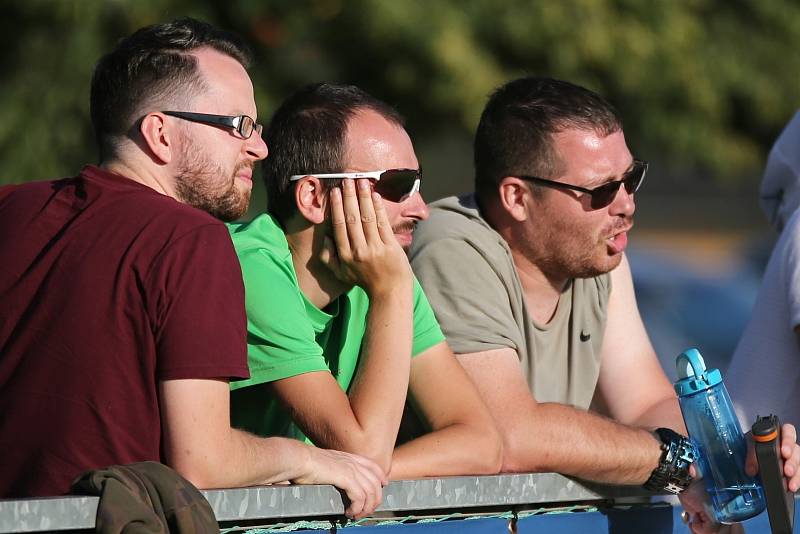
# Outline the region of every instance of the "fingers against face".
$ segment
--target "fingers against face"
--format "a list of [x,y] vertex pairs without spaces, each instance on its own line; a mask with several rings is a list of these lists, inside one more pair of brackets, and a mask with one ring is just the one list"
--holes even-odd
[[373,194],[368,180],[355,180],[345,179],[342,183],[341,189],[335,188],[331,191],[331,217],[334,237],[340,257],[350,258],[359,251],[365,251],[371,244],[379,242],[383,237],[381,225],[388,225],[388,218],[382,206],[374,203],[375,195]]
[[343,192],[340,188],[332,188],[329,195],[330,201],[330,209],[332,232],[337,251],[340,257],[350,257],[350,246],[344,209]]
[[359,205],[360,201],[359,197],[361,193],[357,193],[354,181],[349,179],[345,179],[342,184],[342,195],[344,215],[349,243],[350,250],[354,252],[364,245],[365,239],[361,217],[362,216]]
[[367,243],[374,243],[380,240],[376,218],[376,207],[374,206],[372,189],[368,180],[357,180],[357,195],[359,203],[360,217],[363,233]]
[[372,190],[369,180],[351,180],[347,179],[342,182],[341,189],[337,188],[332,189],[330,198],[331,212],[331,217],[334,239],[340,256],[349,258],[359,256],[358,251],[366,251],[375,245],[384,244],[397,244],[384,203],[380,195]]
[[389,218],[384,205],[382,197],[377,193],[373,191],[372,196],[372,200],[375,212],[378,232],[384,244],[396,243],[396,238],[393,232]]

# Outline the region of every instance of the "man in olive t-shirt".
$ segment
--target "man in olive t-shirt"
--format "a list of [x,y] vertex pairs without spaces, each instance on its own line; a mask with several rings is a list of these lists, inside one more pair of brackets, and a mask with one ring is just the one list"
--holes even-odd
[[[409,245],[416,222],[427,217],[427,207],[418,192],[420,182],[419,163],[397,111],[353,86],[317,84],[299,90],[281,105],[264,133],[271,150],[264,166],[269,211],[248,224],[230,228],[245,279],[250,380],[232,383],[232,417],[237,425],[254,432],[306,437],[317,445],[361,454],[376,461],[391,478],[496,473],[500,465],[499,437],[478,393],[446,344],[428,303],[412,273],[403,248]],[[427,426],[428,432],[394,449],[408,391],[410,403]]]
[[534,304],[528,302],[515,265],[509,243],[502,239],[482,216],[473,194],[457,198],[452,197],[433,203],[429,222],[421,226],[412,249],[411,260],[415,273],[425,285],[454,352],[460,355],[513,347],[518,356],[521,374],[539,403],[550,402],[566,404],[583,409],[589,408],[595,391],[601,364],[600,355],[603,342],[611,282],[609,273],[570,280],[561,292],[555,311],[548,322],[531,320]]
[[[545,78],[525,78],[511,81],[493,93],[482,115],[475,139],[475,193],[434,203],[430,219],[421,224],[411,252],[412,263],[446,336],[486,400],[504,439],[504,471],[555,471],[599,482],[644,485],[650,489],[683,489],[690,479],[688,463],[680,459],[687,450],[686,440],[674,431],[685,433],[675,393],[660,366],[638,313],[631,276],[624,254],[635,208],[634,195],[643,180],[648,164],[633,157],[627,147],[619,115],[601,96],[569,83]],[[791,486],[796,489],[800,480],[795,430],[790,424],[784,430],[784,453]],[[709,520],[696,500],[682,499],[698,527]]]

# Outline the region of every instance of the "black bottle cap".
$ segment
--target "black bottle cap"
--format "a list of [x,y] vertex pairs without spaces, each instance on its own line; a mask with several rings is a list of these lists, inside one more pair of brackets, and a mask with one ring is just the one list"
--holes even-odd
[[776,438],[779,427],[778,418],[774,415],[770,415],[766,417],[757,417],[757,421],[752,425],[752,432],[753,436],[756,441],[770,441]]

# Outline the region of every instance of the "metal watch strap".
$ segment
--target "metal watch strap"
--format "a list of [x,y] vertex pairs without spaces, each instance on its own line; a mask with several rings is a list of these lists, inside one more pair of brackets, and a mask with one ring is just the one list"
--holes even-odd
[[654,432],[661,442],[662,452],[658,466],[654,469],[649,478],[644,484],[645,489],[652,491],[660,491],[664,490],[676,494],[681,493],[690,483],[692,479],[689,473],[689,467],[696,458],[696,451],[688,439],[668,428],[659,428]]

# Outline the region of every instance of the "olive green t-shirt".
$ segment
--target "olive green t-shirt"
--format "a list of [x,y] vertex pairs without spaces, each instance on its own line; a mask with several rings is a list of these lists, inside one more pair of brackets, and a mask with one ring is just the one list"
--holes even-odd
[[[233,425],[263,436],[283,436],[306,439],[301,430],[295,425],[286,409],[274,398],[265,395],[263,388],[249,387],[310,372],[321,371],[330,372],[344,391],[348,390],[357,367],[365,332],[369,301],[368,295],[357,286],[333,301],[324,310],[318,308],[305,297],[299,286],[285,234],[277,222],[268,214],[262,214],[249,223],[231,224],[229,228],[243,273],[247,319],[248,363],[251,375],[249,379],[231,382],[231,417]],[[414,309],[412,355],[416,355],[443,341],[444,337],[419,283],[414,280]]]
[[607,305],[611,287],[610,275],[606,274],[593,278],[572,280],[560,297],[555,315],[547,325],[538,325],[530,316],[508,243],[480,216],[473,194],[458,198],[451,197],[432,203],[429,218],[418,225],[410,254],[412,266],[429,299],[450,346],[457,355],[509,347],[517,351],[528,386],[537,402],[557,402],[587,409],[593,397],[599,375],[601,347],[605,329]]

